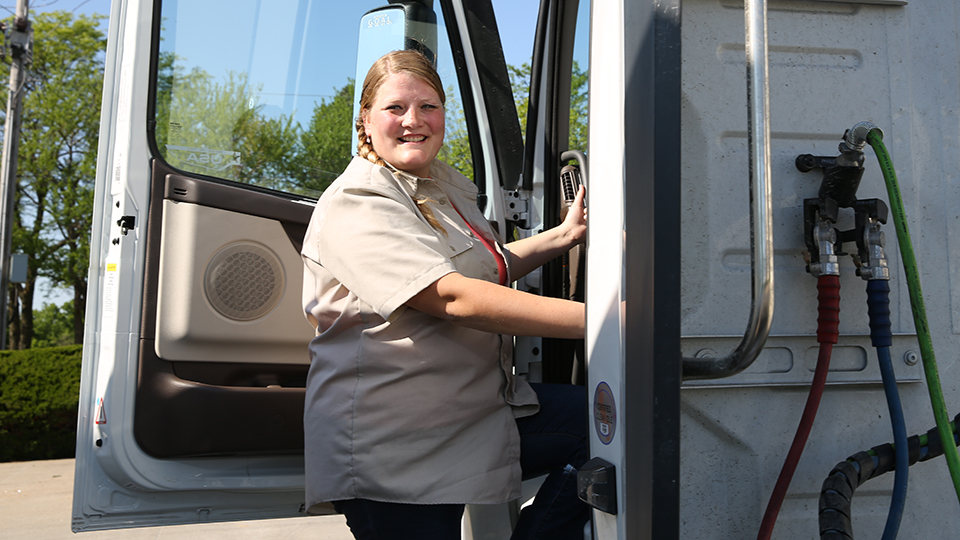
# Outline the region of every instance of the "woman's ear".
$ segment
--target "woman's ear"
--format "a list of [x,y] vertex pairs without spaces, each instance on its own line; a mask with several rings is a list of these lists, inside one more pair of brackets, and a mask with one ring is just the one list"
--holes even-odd
[[360,119],[363,125],[365,133],[369,136],[370,132],[369,117],[366,110],[361,109],[359,113]]

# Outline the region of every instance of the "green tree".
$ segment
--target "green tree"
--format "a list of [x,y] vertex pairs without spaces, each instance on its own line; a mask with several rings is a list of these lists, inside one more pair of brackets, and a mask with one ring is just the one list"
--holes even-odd
[[185,73],[173,54],[165,53],[161,55],[158,77],[156,112],[157,126],[155,135],[158,148],[168,163],[182,170],[269,188],[297,193],[305,193],[303,166],[302,129],[292,116],[280,115],[272,117],[266,113],[265,106],[256,100],[259,89],[250,87],[246,73],[229,72],[221,81],[198,67]]
[[[587,146],[588,122],[588,103],[589,75],[587,71],[581,69],[578,62],[574,61],[572,66],[569,119],[569,131],[568,148],[585,150]],[[529,100],[529,84],[531,73],[530,64],[525,63],[520,66],[507,66],[522,131],[524,138],[526,137],[526,130]]]
[[240,154],[240,166],[235,169],[235,181],[281,190],[300,192],[299,186],[291,181],[297,174],[297,158],[300,152],[298,141],[300,134],[300,126],[290,117],[281,115],[277,118],[268,118],[261,113],[262,105],[247,110],[237,119],[232,132],[232,148]]
[[587,149],[588,121],[589,72],[580,69],[579,63],[574,60],[572,69],[571,88],[571,97],[569,121],[569,135],[568,148],[577,149],[584,151]]
[[242,155],[233,148],[237,138],[236,130],[239,123],[253,124],[256,103],[245,74],[228,73],[226,78],[219,82],[210,74],[197,67],[185,74],[174,61],[171,54],[160,64],[166,71],[161,72],[157,98],[157,117],[156,142],[161,154],[171,164],[185,171],[213,175],[229,179],[237,179]]
[[315,106],[308,129],[301,134],[302,153],[300,162],[302,173],[301,185],[319,194],[344,171],[352,157],[352,150],[356,143],[353,117],[355,82],[351,77],[343,87],[339,89],[329,101],[325,97]]
[[[75,16],[70,12],[57,11],[40,14],[34,19],[34,54],[24,87],[21,138],[18,157],[18,180],[12,250],[27,254],[30,259],[27,282],[10,286],[10,348],[30,348],[34,332],[33,306],[37,277],[48,277],[54,285],[73,289],[73,336],[76,343],[82,342],[92,208],[103,72],[103,54],[107,42],[99,27],[100,16]],[[7,89],[3,87],[0,98],[7,100]]]
[[507,66],[516,107],[521,127],[521,132],[524,138],[526,137],[526,130],[528,111],[531,68],[529,63],[525,63],[520,66]]
[[454,96],[452,87],[447,88],[445,128],[444,144],[439,155],[440,159],[453,167],[472,180],[474,179],[474,173],[472,155],[470,147],[469,134],[463,110],[459,103]]
[[53,347],[60,347],[74,344],[73,313],[72,301],[68,301],[62,307],[55,304],[45,304],[42,309],[34,311],[34,330],[32,342],[32,348]]

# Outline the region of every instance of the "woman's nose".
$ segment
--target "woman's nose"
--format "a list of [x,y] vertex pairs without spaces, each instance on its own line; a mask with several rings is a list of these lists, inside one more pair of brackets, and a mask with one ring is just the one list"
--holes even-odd
[[420,115],[416,107],[410,107],[407,111],[402,120],[402,125],[405,127],[415,126],[420,124],[421,120]]

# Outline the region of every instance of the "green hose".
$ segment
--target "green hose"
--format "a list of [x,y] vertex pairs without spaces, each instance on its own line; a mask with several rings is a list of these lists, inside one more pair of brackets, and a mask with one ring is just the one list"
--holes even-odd
[[[907,225],[900,191],[892,161],[882,141],[882,132],[878,129],[871,129],[866,139],[876,153],[886,186],[890,203],[909,291],[913,316],[917,332],[923,367],[938,432],[942,441],[954,440],[942,390],[924,304],[919,275]],[[944,443],[944,453],[955,489],[960,501],[960,454],[954,445]]]

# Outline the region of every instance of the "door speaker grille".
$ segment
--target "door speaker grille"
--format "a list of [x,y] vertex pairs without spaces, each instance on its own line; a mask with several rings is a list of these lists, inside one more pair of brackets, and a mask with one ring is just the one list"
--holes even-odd
[[280,301],[285,286],[283,269],[279,259],[273,252],[258,245],[247,243],[237,243],[226,246],[214,255],[205,271],[204,290],[207,298],[213,308],[226,318],[238,321],[249,321],[257,319],[269,313]]

